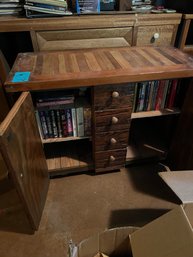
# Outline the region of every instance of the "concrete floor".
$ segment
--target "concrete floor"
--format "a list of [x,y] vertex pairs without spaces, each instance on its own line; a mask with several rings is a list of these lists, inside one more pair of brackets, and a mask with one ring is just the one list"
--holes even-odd
[[76,243],[96,233],[112,227],[132,225],[137,226],[141,226],[158,217],[169,210],[175,207],[180,202],[156,173],[160,168],[156,165],[135,166],[122,169],[120,172],[116,172],[94,176],[84,174],[52,179],[50,185],[46,203],[40,225],[39,229],[34,235],[12,232],[0,231],[0,257],[67,257],[68,243],[71,238]]

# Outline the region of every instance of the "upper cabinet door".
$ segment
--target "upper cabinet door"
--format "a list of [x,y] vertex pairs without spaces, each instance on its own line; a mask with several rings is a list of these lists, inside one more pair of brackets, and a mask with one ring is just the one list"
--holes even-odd
[[1,153],[8,168],[8,172],[12,179],[15,187],[20,197],[27,215],[31,224],[32,229],[36,230],[38,228],[45,202],[49,184],[48,171],[45,157],[35,118],[31,97],[29,93],[25,92],[19,98],[5,119],[0,126],[0,147]]

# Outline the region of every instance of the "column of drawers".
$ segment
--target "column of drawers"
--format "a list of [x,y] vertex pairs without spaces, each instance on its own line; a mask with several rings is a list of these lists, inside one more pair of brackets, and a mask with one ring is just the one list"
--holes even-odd
[[130,84],[122,84],[98,86],[94,88],[93,93],[93,97],[94,111],[93,115],[94,121],[94,135],[93,146],[94,150],[95,170],[97,172],[111,171],[112,170],[118,169],[124,166],[126,157],[126,148],[128,144],[128,140],[130,124],[130,120],[132,109],[134,94],[134,86],[131,82]]

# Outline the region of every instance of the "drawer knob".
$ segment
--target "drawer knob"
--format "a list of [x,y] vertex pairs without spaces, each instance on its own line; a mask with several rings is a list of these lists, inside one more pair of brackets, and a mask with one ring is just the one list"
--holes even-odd
[[153,37],[154,39],[158,39],[160,35],[158,34],[160,33],[154,33]]
[[118,141],[114,138],[111,138],[110,140],[111,144],[116,144],[117,142]]
[[115,91],[112,92],[112,97],[114,98],[118,98],[119,96],[119,92]]
[[112,154],[110,157],[110,161],[115,161],[115,158]]
[[112,118],[112,124],[114,124],[118,123],[118,118],[114,116]]

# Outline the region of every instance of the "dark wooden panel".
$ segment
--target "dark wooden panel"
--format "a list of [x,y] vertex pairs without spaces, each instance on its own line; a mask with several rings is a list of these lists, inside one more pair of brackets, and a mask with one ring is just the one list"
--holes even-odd
[[94,113],[95,119],[95,131],[96,133],[110,131],[125,130],[129,130],[130,124],[131,108],[128,108],[128,112],[120,112],[123,110],[121,109],[110,111],[104,111],[96,112]]
[[119,84],[117,85],[99,86],[94,88],[94,109],[97,110],[121,108],[127,108],[132,107],[133,103],[134,93],[134,84],[132,83],[133,84],[121,85]]
[[48,176],[47,166],[35,118],[32,101],[29,93],[23,93],[0,126],[0,149],[5,162],[14,184],[30,221],[33,229],[37,229],[39,224],[45,201],[47,193],[49,181]]
[[[170,47],[152,47],[124,47],[75,50],[59,52],[52,52],[26,53],[19,54],[6,82],[6,90],[12,92],[34,90],[41,90],[87,86],[103,85],[103,87],[107,87],[111,84],[117,84],[140,81],[165,79],[191,77],[193,72],[193,59],[188,55],[177,49]],[[12,82],[13,77],[17,71],[23,72],[30,71],[30,76],[28,81]],[[129,87],[125,83],[124,85],[127,91]]]
[[[124,166],[126,158],[126,149],[122,149],[120,150],[106,151],[96,152],[95,155],[95,165],[96,171],[97,173],[97,169],[107,169],[111,168],[112,171],[116,166],[117,169],[118,165],[120,167]],[[115,158],[113,159],[115,160],[111,160],[111,157]]]
[[186,94],[186,98],[179,118],[179,122],[175,132],[173,136],[174,136],[172,142],[168,155],[168,161],[171,169],[174,170],[192,170],[193,168],[193,79],[190,84],[189,88]]
[[115,131],[117,132],[112,132],[100,133],[95,135],[95,151],[102,151],[109,150],[126,148],[128,144],[128,131]]

